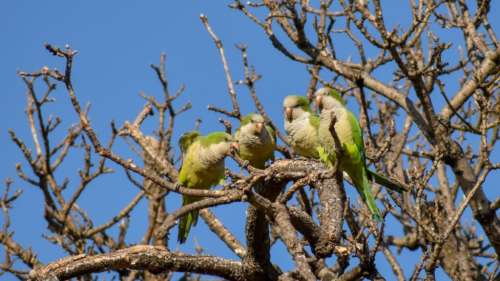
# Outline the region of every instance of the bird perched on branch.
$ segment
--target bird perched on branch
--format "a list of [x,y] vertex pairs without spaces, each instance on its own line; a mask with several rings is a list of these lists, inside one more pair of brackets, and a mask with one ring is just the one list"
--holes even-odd
[[309,100],[303,96],[292,95],[285,97],[283,103],[285,119],[285,129],[289,137],[290,144],[295,153],[304,157],[317,159],[319,156],[317,148],[320,146],[319,137],[318,139],[319,118],[315,113],[311,111]]
[[[201,136],[198,132],[193,131],[184,134],[179,141],[179,145],[183,155],[183,161],[178,178],[178,183],[186,188],[199,189],[208,189],[213,186],[223,183],[225,170],[225,157],[229,154],[231,147],[237,148],[237,144],[233,140],[232,136],[224,132],[213,132],[205,136]],[[191,227],[197,223],[198,215],[198,210],[194,210],[182,217],[179,222],[178,239],[179,243],[184,243],[188,237]],[[183,206],[184,206],[202,199],[198,197],[183,195]]]
[[261,114],[251,113],[242,118],[240,126],[236,132],[235,138],[239,146],[238,154],[243,160],[247,160],[251,166],[261,169],[265,168],[265,162],[268,160],[274,159],[274,150],[276,146],[276,138],[275,131],[268,125],[266,125],[265,120]]
[[[396,182],[381,175],[374,171],[367,168],[366,165],[366,160],[365,163],[365,168],[367,169],[368,177],[371,180],[390,189],[391,190],[400,193],[407,192],[410,190],[401,184]],[[330,94],[327,92],[332,90],[329,88],[324,88],[317,91],[315,95],[317,102],[323,103],[322,98],[318,98],[318,96],[327,94],[328,95],[338,96],[341,102],[344,102],[342,98],[337,94],[332,93]],[[362,139],[362,131],[360,127],[359,129],[361,141],[361,144],[363,144]],[[359,128],[357,120],[352,112],[350,113],[354,118]],[[364,155],[364,144],[363,146],[363,157]],[[322,104],[321,107],[324,108],[324,104]],[[329,99],[331,98],[326,98]]]
[[[331,165],[335,161],[339,160],[339,168],[348,174],[361,197],[368,207],[374,219],[381,221],[381,215],[371,190],[366,163],[364,146],[361,128],[355,115],[345,107],[345,102],[337,91],[330,88],[321,88],[315,92],[315,98],[317,105],[320,110],[320,123],[318,133],[322,149],[326,155],[320,155],[321,159]],[[341,148],[336,150],[334,135],[332,135],[331,126],[334,117],[336,119],[333,128]],[[336,154],[340,151],[339,155]]]

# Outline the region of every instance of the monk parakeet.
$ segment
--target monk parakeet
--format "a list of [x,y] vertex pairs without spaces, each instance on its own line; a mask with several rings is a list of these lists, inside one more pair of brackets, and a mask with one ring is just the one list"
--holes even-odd
[[239,146],[239,156],[243,159],[249,161],[250,165],[256,168],[263,169],[266,161],[274,158],[274,150],[276,146],[276,138],[274,130],[270,126],[265,124],[264,118],[259,114],[251,113],[242,118],[240,126],[236,132],[235,138]]
[[320,145],[318,135],[318,130],[320,121],[318,116],[311,111],[309,100],[303,96],[290,95],[285,98],[283,103],[285,118],[285,129],[289,137],[290,145],[295,152],[301,156],[309,158],[319,158],[318,150],[317,149]]
[[[326,157],[321,156],[322,161],[327,159],[330,164],[338,158],[340,169],[348,174],[361,197],[368,207],[374,219],[381,221],[381,215],[379,210],[376,205],[371,189],[371,185],[369,181],[364,150],[364,146],[361,128],[356,117],[345,105],[344,101],[338,92],[329,88],[322,88],[315,92],[316,103],[320,110],[320,123],[318,133],[323,153],[326,153]],[[335,145],[335,141],[331,133],[330,128],[332,120],[332,111],[337,119],[334,128],[339,140],[342,150],[340,157],[336,157]]]
[[[224,181],[225,166],[224,161],[232,146],[238,146],[234,142],[232,136],[223,132],[214,132],[202,137],[198,132],[193,131],[184,134],[179,141],[179,145],[183,155],[183,161],[178,178],[178,183],[186,188],[201,189],[208,189]],[[192,211],[181,218],[179,223],[178,240],[180,243],[184,243],[188,236],[191,226],[197,224],[198,215],[198,211]],[[201,198],[183,195],[183,206],[200,200]]]
[[[370,180],[382,185],[391,190],[399,193],[408,192],[409,190],[405,187],[399,183],[393,181],[379,174],[374,171],[367,168],[365,162],[365,166],[367,170],[368,176]],[[338,94],[332,93],[327,92],[332,90],[329,88],[324,88],[319,90],[315,94],[316,97],[323,95],[327,95],[332,97],[325,98],[327,99],[338,97],[339,97],[341,102],[344,102]],[[322,104],[323,98],[317,98],[317,102],[319,99]],[[362,131],[360,127],[359,131],[361,134],[361,140],[362,138]],[[359,124],[356,119],[356,124],[360,125]],[[322,105],[323,109],[326,106]],[[320,148],[320,151],[324,149]],[[363,154],[364,156],[364,149]]]

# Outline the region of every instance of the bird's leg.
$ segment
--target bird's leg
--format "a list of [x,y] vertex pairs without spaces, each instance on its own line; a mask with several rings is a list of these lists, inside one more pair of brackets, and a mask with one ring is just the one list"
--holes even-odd
[[174,185],[174,189],[175,191],[179,191],[182,187],[182,184],[179,182],[175,182]]

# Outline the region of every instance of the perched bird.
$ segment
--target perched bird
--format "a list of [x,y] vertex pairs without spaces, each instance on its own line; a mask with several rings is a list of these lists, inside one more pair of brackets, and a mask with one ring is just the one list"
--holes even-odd
[[305,96],[290,95],[285,98],[283,103],[285,118],[285,129],[289,137],[290,144],[293,150],[299,155],[304,157],[317,159],[319,156],[317,148],[320,146],[318,135],[318,130],[320,121],[318,116],[311,111],[309,101]]
[[[223,182],[225,169],[224,159],[229,153],[232,146],[237,146],[231,135],[223,132],[214,132],[202,137],[198,132],[193,131],[184,134],[179,141],[179,145],[183,155],[183,161],[178,178],[178,183],[186,188],[201,189],[208,189],[211,187]],[[181,243],[185,243],[192,225],[197,224],[198,214],[197,210],[189,213],[181,218],[179,223],[178,240]],[[199,197],[189,196],[183,195],[183,206],[201,200]]]
[[239,146],[239,151],[238,153],[241,158],[248,161],[250,165],[256,168],[263,169],[266,161],[274,158],[274,150],[276,146],[276,138],[275,131],[270,126],[265,124],[264,118],[259,114],[251,113],[242,118],[240,126],[236,132],[235,139]]
[[[364,161],[365,167],[367,171],[369,179],[394,191],[399,193],[408,192],[408,188],[399,183],[385,177],[372,170],[368,169],[366,165],[366,161]],[[322,103],[319,107],[325,108],[324,101],[323,103],[323,98],[318,98],[318,96],[325,95],[330,96],[325,99],[329,99],[333,98],[345,104],[342,98],[335,91],[329,92],[327,91],[333,91],[329,88],[324,88],[319,90],[315,93],[316,99],[317,104],[319,99],[321,104]],[[359,129],[361,141],[361,144],[363,148],[363,159],[364,157],[364,146],[362,140],[362,131],[360,127]],[[349,111],[352,116],[354,117],[355,123],[359,127],[357,120],[352,112]],[[320,149],[319,147],[320,154],[323,154],[325,150],[322,146]],[[321,157],[323,162],[328,156],[320,155],[320,159]],[[329,106],[327,101],[327,106]]]
[[[320,123],[318,133],[320,142],[326,156],[321,156],[322,161],[327,159],[331,165],[338,158],[340,169],[348,174],[361,197],[368,207],[374,219],[381,221],[381,215],[379,210],[376,205],[374,197],[371,191],[371,185],[369,181],[366,163],[362,131],[357,119],[353,113],[347,109],[344,101],[338,92],[330,88],[321,88],[315,92],[315,97],[317,105],[320,110]],[[335,148],[335,141],[330,130],[332,119],[332,112],[335,116],[336,120],[334,127],[335,132],[338,137],[342,151],[341,155],[337,156]]]

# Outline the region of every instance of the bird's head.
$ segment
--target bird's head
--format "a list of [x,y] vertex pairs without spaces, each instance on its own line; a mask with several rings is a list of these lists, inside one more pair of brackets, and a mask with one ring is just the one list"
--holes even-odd
[[314,95],[315,99],[316,105],[320,111],[325,110],[329,110],[335,107],[343,106],[346,104],[345,103],[340,94],[335,90],[331,88],[325,87],[317,90]]
[[251,113],[242,118],[241,125],[242,130],[246,132],[254,135],[257,136],[261,135],[265,126],[265,120],[263,116],[259,114],[253,113]]
[[290,122],[298,118],[303,114],[306,112],[310,112],[310,105],[309,101],[306,97],[302,96],[294,95],[290,95],[285,98],[283,102],[283,105],[285,117],[288,122]]

